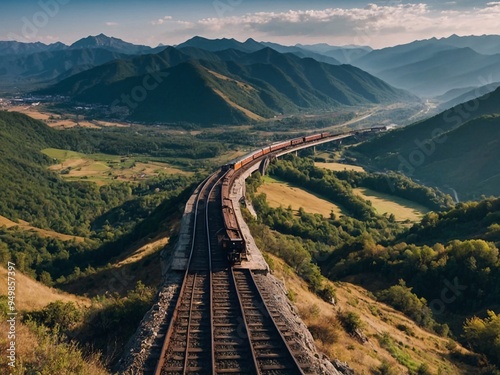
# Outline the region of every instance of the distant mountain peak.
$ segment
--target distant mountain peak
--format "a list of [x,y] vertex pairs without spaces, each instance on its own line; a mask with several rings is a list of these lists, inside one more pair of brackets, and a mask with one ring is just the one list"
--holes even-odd
[[116,42],[127,43],[122,40],[117,38],[111,37],[106,36],[106,35],[102,33],[94,36],[90,35],[77,41],[70,46],[71,47],[77,46],[80,47],[84,46],[87,47],[100,46],[113,44],[111,43]]
[[122,40],[118,38],[108,36],[102,33],[94,36],[91,35],[81,39],[72,44],[69,48],[73,49],[90,48],[105,48],[116,52],[128,54],[135,54],[140,53],[147,52],[151,50],[151,48],[146,46],[140,45],[136,45]]
[[210,39],[198,36],[196,36],[177,46],[178,48],[193,47],[206,50],[212,52],[225,50],[232,49],[238,50],[246,52],[253,52],[262,48],[263,47],[261,44],[250,38],[243,43],[233,38]]

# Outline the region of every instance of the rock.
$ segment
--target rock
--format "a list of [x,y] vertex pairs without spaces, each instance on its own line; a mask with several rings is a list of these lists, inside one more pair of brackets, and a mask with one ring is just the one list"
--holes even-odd
[[355,375],[355,373],[353,369],[345,362],[343,362],[337,359],[336,359],[332,361],[332,362],[334,366],[341,374],[346,375]]

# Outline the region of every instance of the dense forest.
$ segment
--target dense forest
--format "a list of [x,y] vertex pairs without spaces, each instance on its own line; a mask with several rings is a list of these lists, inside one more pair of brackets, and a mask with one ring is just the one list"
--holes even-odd
[[[39,151],[44,148],[51,147],[81,152],[106,152],[112,154],[134,153],[151,157],[177,155],[194,158],[219,154],[223,146],[212,147],[212,143],[167,136],[154,136],[146,133],[141,137],[128,131],[75,129],[62,132],[54,130],[42,123],[21,114],[1,111],[0,116],[0,151],[3,161],[0,165],[0,187],[2,194],[0,205],[0,214],[13,221],[24,220],[36,227],[85,238],[84,241],[65,241],[55,238],[43,237],[36,233],[22,231],[18,228],[0,228],[0,258],[4,264],[8,259],[18,264],[18,269],[50,285],[57,280],[63,281],[78,269],[103,266],[120,251],[126,241],[137,239],[159,224],[154,215],[174,213],[192,189],[192,185],[201,176],[189,177],[177,175],[159,177],[139,182],[116,182],[101,186],[85,181],[67,182],[47,168],[53,161]],[[197,142],[204,143],[197,148]]]
[[[41,149],[54,148],[89,153],[105,153],[113,155],[137,155],[154,160],[171,157],[181,157],[194,162],[200,158],[218,156],[226,147],[187,135],[172,136],[148,130],[138,131],[127,129],[92,129],[76,128],[72,130],[57,131],[23,114],[0,111],[0,188],[2,192],[0,203],[0,215],[14,222],[27,221],[31,226],[77,237],[72,240],[25,230],[20,226],[7,227],[0,225],[0,262],[5,266],[9,260],[15,264],[17,270],[47,285],[70,291],[79,285],[78,293],[96,293],[84,289],[89,280],[95,284],[98,277],[110,279],[113,261],[134,244],[158,233],[170,233],[169,223],[179,220],[182,207],[203,176],[170,175],[164,174],[138,181],[111,181],[106,184],[97,184],[86,180],[69,181],[47,168],[56,162],[42,153]],[[77,374],[106,373],[104,367],[111,368],[119,358],[125,344],[152,303],[154,296],[154,289],[139,282],[134,290],[134,284],[108,291],[106,295],[93,297],[90,307],[77,306],[72,303],[53,302],[41,310],[22,315],[24,323],[18,329],[28,335],[36,348],[22,355],[27,371],[43,373],[60,373],[61,369]],[[2,296],[0,316],[6,316],[4,300]],[[146,257],[142,265],[152,260]],[[0,369],[5,364],[0,360]]]
[[[484,366],[486,373],[498,374],[492,365],[500,365],[500,348],[498,344],[500,335],[500,315],[495,314],[500,300],[500,260],[498,248],[500,241],[500,199],[492,198],[477,202],[460,203],[454,206],[450,197],[434,189],[421,186],[396,173],[384,174],[347,171],[333,172],[314,167],[312,160],[288,157],[271,165],[269,172],[271,176],[304,188],[342,207],[349,215],[337,217],[332,213],[329,217],[307,213],[301,208],[296,216],[290,208],[272,208],[267,204],[265,195],[255,193],[262,180],[258,174],[249,180],[248,192],[258,213],[258,220],[252,223],[253,233],[264,250],[280,256],[312,285],[312,289],[322,295],[321,274],[332,280],[354,280],[374,293],[380,301],[387,303],[400,310],[421,326],[442,336],[450,335],[487,357],[473,361],[492,364]],[[353,194],[352,188],[359,186],[366,187],[381,192],[386,192],[418,202],[432,209],[421,221],[409,227],[401,225],[385,215],[377,215],[370,203]],[[318,266],[321,271],[320,276],[315,276]]]

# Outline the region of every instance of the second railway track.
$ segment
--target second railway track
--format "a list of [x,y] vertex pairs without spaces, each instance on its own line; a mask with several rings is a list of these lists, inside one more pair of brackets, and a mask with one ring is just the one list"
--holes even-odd
[[191,248],[186,274],[178,297],[176,307],[165,338],[160,359],[156,367],[155,375],[196,374],[260,374],[264,375],[303,374],[307,367],[307,363],[299,363],[292,352],[293,334],[273,318],[279,312],[269,311],[250,270],[234,270],[218,245],[217,234],[222,226],[222,214],[220,206],[221,182],[226,172],[219,171],[206,180],[199,189],[194,210],[193,233]]

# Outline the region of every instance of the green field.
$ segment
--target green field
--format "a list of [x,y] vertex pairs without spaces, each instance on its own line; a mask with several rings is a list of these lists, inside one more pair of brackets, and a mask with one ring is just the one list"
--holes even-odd
[[[276,208],[280,206],[285,207],[291,206],[294,211],[298,211],[301,206],[306,212],[313,213],[318,213],[327,218],[332,211],[338,216],[344,214],[340,206],[307,191],[301,188],[279,180],[266,176],[264,179],[264,183],[258,190],[259,193],[265,193],[270,206]],[[417,222],[421,220],[424,215],[429,212],[429,209],[419,204],[406,199],[391,195],[381,193],[365,188],[357,188],[353,189],[354,193],[366,200],[370,201],[378,214],[393,214],[398,222],[410,221],[411,222]]]
[[276,208],[281,206],[285,208],[289,206],[297,213],[301,206],[307,213],[320,214],[325,217],[329,217],[332,211],[338,216],[343,214],[341,208],[337,205],[326,200],[289,183],[277,180],[267,176],[263,178],[265,182],[258,190],[258,193],[266,193],[267,201],[271,207]]
[[48,169],[61,174],[61,176],[69,180],[83,180],[95,182],[99,184],[106,184],[115,180],[122,181],[137,181],[163,175],[181,174],[186,175],[190,175],[194,173],[174,167],[168,163],[156,161],[149,161],[144,157],[137,157],[121,156],[101,154],[84,154],[66,150],[50,148],[41,151],[46,155],[54,159],[55,163]]
[[358,188],[353,189],[355,193],[365,199],[370,201],[378,213],[381,214],[387,213],[389,215],[393,213],[397,221],[406,221],[417,222],[421,220],[424,214],[428,213],[429,209],[415,202],[391,195],[381,193],[365,188]]
[[316,162],[315,165],[316,166],[320,168],[323,168],[334,171],[342,171],[346,170],[348,171],[365,172],[364,168],[359,166],[332,162],[325,163],[321,162]]

